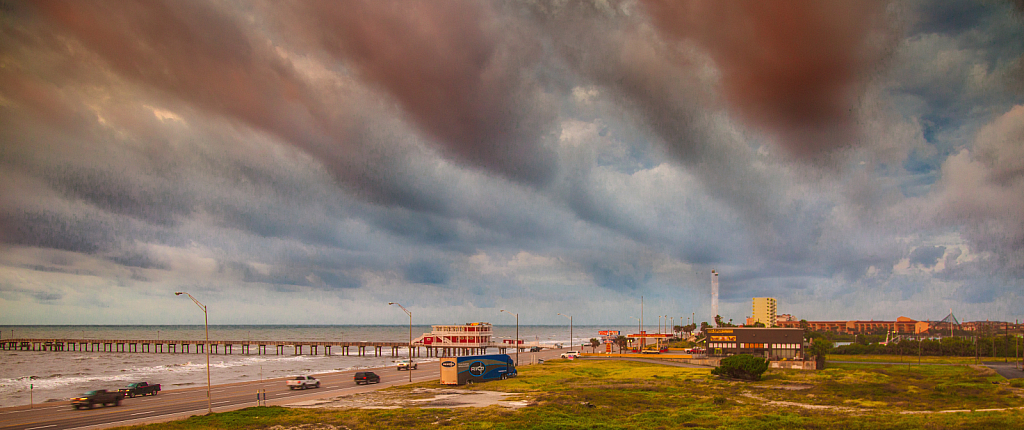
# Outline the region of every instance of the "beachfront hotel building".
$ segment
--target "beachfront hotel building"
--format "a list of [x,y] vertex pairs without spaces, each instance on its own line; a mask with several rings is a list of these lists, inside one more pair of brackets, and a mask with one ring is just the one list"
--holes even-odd
[[[849,334],[868,334],[877,332],[881,330],[907,334],[915,334],[927,332],[931,326],[930,322],[918,321],[900,315],[895,321],[864,321],[860,320],[846,321],[806,321],[808,328],[815,331],[825,331]],[[801,328],[801,321],[778,321],[778,327]]]
[[754,323],[759,322],[765,325],[765,327],[775,327],[777,324],[777,319],[776,315],[777,309],[777,302],[775,298],[767,297],[756,297],[752,299],[752,309],[751,324]]

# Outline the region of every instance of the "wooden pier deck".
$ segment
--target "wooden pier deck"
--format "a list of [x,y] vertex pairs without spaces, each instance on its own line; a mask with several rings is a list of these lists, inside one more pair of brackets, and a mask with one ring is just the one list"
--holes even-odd
[[[351,355],[366,356],[371,350],[374,357],[385,355],[385,349],[390,348],[391,357],[397,357],[400,350],[410,347],[408,342],[374,341],[306,341],[224,340],[164,340],[142,339],[75,339],[67,338],[57,339],[12,338],[0,340],[0,350],[42,351],[116,352],[127,353],[204,353],[208,348],[211,354],[232,354],[236,345],[241,354],[268,355],[268,349],[272,347],[275,355],[284,355],[288,348],[293,355],[302,355],[306,350],[311,355],[319,355],[319,351],[323,351],[324,355],[332,355],[332,348],[337,348],[341,355],[347,356]],[[429,345],[418,345],[414,344],[412,350],[413,357],[420,357],[423,352],[428,357],[440,357],[485,354],[488,347],[477,347],[473,348],[461,347],[456,344]],[[493,345],[501,353],[505,353],[507,346]]]

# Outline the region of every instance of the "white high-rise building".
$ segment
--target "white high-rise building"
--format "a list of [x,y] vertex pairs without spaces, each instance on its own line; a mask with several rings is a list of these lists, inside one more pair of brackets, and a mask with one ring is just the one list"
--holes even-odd
[[712,322],[715,317],[719,315],[719,305],[718,307],[719,291],[718,274],[714,269],[711,272],[712,300],[711,298],[712,312]]

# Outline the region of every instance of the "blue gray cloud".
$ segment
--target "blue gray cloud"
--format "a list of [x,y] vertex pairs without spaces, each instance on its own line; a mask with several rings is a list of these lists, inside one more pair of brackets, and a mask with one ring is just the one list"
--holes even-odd
[[[224,322],[394,323],[393,315],[371,310],[398,300],[426,322],[496,321],[497,308],[515,308],[532,323],[563,323],[557,313],[572,309],[579,323],[625,324],[643,295],[654,313],[710,317],[709,271],[721,271],[722,316],[742,321],[752,296],[778,296],[780,311],[804,318],[931,318],[953,307],[967,318],[1024,318],[1019,292],[1024,290],[1024,169],[1019,145],[1024,135],[1024,27],[1019,2],[873,2],[731,5],[719,2],[612,1],[608,2],[412,2],[401,8],[374,2],[88,2],[7,3],[0,34],[0,214],[0,324],[47,323],[57,309],[92,319],[59,323],[124,323],[121,306],[163,306],[180,289],[202,296]],[[791,28],[779,29],[778,13],[799,18]],[[313,314],[297,311],[310,305],[327,309]],[[170,314],[159,324],[188,322]]]

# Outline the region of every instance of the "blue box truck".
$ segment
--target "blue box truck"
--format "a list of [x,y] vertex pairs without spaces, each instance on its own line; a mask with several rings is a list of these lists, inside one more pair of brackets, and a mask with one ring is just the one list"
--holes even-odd
[[440,383],[446,385],[460,385],[471,383],[505,379],[515,377],[517,373],[513,359],[508,354],[487,355],[440,358]]

